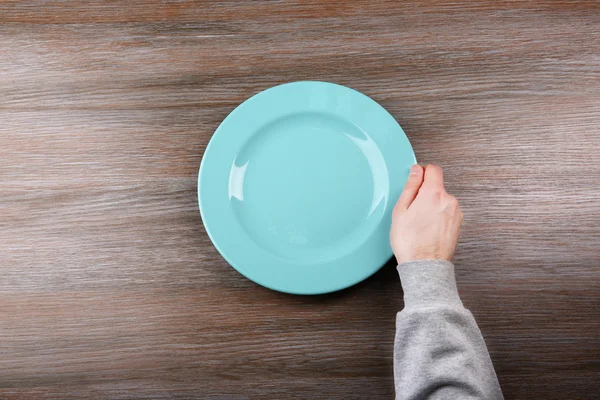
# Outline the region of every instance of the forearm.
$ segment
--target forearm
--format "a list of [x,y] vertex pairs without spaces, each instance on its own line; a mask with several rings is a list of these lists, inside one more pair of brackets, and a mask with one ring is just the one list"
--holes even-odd
[[402,264],[398,267],[404,291],[405,307],[397,316],[397,329],[394,352],[394,372],[397,399],[503,399],[502,393],[482,335],[472,315],[462,304],[456,288],[453,264],[443,261],[417,261]]

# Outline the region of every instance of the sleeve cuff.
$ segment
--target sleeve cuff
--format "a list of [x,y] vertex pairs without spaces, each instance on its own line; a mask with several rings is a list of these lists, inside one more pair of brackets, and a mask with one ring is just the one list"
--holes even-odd
[[404,293],[404,298],[405,308],[410,308],[442,304],[452,306],[463,306],[457,290],[454,272],[454,265],[450,262],[442,260],[420,260],[403,263],[397,266],[400,277]]

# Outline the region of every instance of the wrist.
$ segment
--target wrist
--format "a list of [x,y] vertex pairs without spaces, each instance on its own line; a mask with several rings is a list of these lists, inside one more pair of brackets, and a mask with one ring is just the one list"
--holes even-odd
[[452,255],[443,254],[440,252],[430,252],[426,253],[424,252],[422,253],[416,253],[409,256],[401,256],[395,255],[398,265],[406,263],[424,261],[439,261],[452,262]]

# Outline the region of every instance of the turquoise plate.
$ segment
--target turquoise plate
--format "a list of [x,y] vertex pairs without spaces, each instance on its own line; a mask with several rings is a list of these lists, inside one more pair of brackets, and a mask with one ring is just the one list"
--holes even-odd
[[364,280],[378,270],[392,255],[389,240],[391,211],[405,184],[410,168],[416,161],[412,148],[402,129],[391,115],[375,101],[352,89],[331,83],[307,81],[280,85],[261,92],[242,103],[225,118],[212,137],[201,162],[198,183],[199,207],[208,235],[219,252],[236,270],[256,283],[275,290],[297,294],[319,294],[343,289]]

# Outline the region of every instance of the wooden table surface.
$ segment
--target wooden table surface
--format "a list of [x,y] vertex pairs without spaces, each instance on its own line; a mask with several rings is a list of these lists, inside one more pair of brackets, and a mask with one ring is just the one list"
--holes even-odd
[[421,163],[435,162],[446,168],[448,190],[459,198],[465,214],[464,232],[455,258],[460,294],[480,324],[507,399],[594,399],[600,389],[600,3],[596,1],[254,1],[1,1],[0,9],[0,399],[138,398],[167,399],[393,399],[392,355],[395,313],[403,307],[401,288],[392,261],[368,281],[341,292],[317,297],[300,297],[271,292],[243,278],[220,257],[205,233],[196,205],[197,170],[208,141],[221,120],[242,100],[274,84],[307,79],[331,81],[354,87],[378,101],[394,115],[406,131]]

